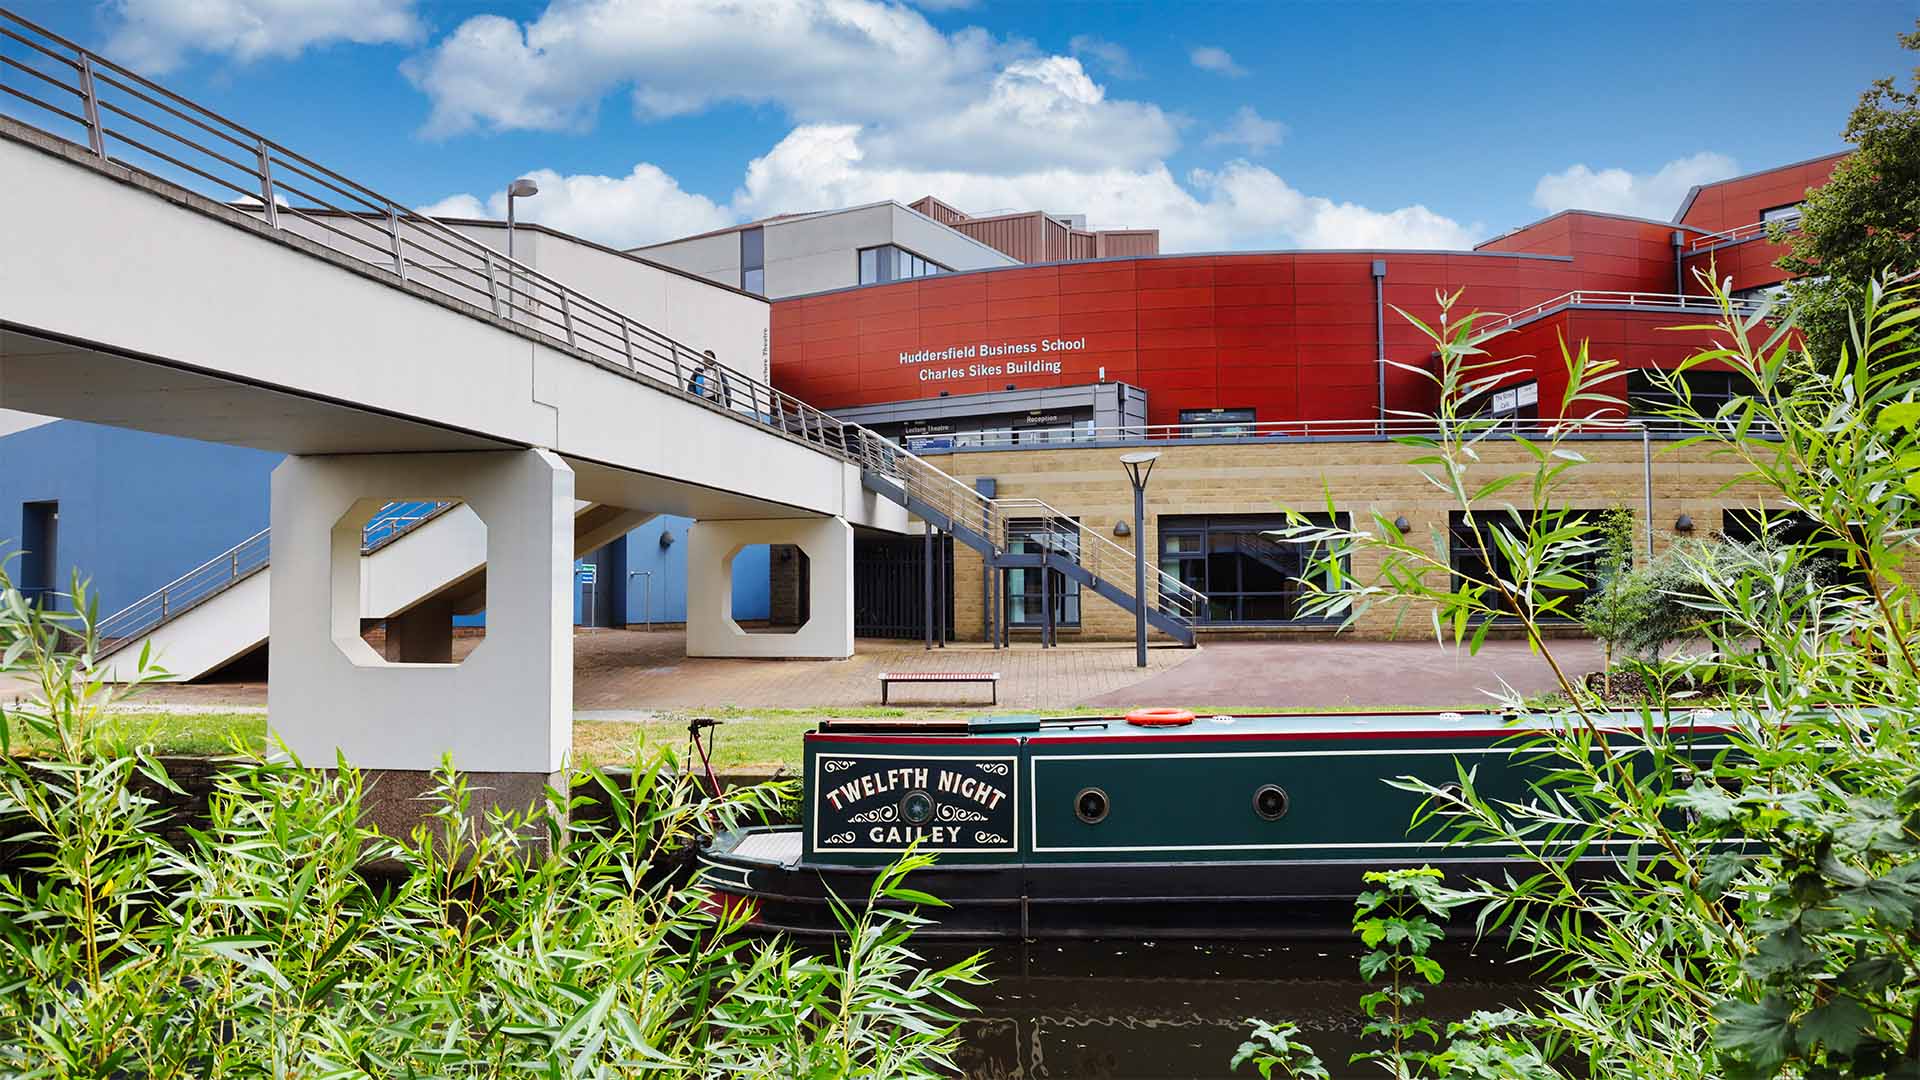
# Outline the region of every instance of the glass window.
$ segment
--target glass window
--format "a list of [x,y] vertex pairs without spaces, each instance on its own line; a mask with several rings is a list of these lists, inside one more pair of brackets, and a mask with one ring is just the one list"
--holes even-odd
[[1179,414],[1180,422],[1185,429],[1181,434],[1191,437],[1234,437],[1253,433],[1256,411],[1251,408],[1220,408],[1218,409],[1182,410]]
[[[1211,623],[1310,623],[1328,620],[1301,610],[1315,576],[1312,563],[1322,555],[1319,545],[1297,541],[1280,534],[1298,524],[1280,516],[1213,517],[1164,515],[1159,520],[1160,570],[1208,597],[1200,621]],[[1307,524],[1346,527],[1348,515],[1307,515]]]
[[758,295],[764,295],[764,237],[763,228],[742,229],[740,233],[742,275],[741,288],[745,291]]
[[1760,221],[1769,223],[1779,221],[1797,221],[1802,215],[1802,208],[1800,203],[1785,205],[1762,210]]
[[[1754,387],[1748,378],[1739,372],[1695,369],[1677,374],[1664,372],[1664,378],[1647,369],[1633,369],[1628,372],[1627,395],[1630,415],[1638,417],[1658,417],[1663,415],[1663,410],[1680,407],[1682,399],[1677,387],[1684,386],[1691,400],[1691,408],[1700,415],[1711,417],[1730,401],[1753,392]],[[1666,383],[1676,380],[1679,385],[1671,390]]]
[[[1488,584],[1495,577],[1512,578],[1510,566],[1495,534],[1518,537],[1528,529],[1538,512],[1498,510],[1476,514],[1470,523],[1464,511],[1452,511],[1449,520],[1448,557],[1455,576],[1455,588],[1468,578]],[[1572,559],[1569,573],[1583,582],[1579,589],[1545,590],[1521,601],[1539,608],[1553,602],[1552,609],[1540,612],[1541,621],[1560,622],[1575,620],[1580,603],[1590,594],[1599,577],[1599,564],[1604,553],[1597,549]],[[1568,510],[1565,522],[1585,521],[1596,525],[1600,510]],[[1518,611],[1495,617],[1500,622],[1518,617]]]
[[[1040,627],[1044,621],[1044,593],[1051,596],[1055,625],[1072,627],[1080,624],[1080,586],[1060,571],[1035,567],[1009,569],[1006,596],[1008,626],[1013,627]],[[1055,555],[1064,554],[1075,563],[1079,563],[1079,537],[1077,523],[1071,519],[1017,519],[1007,522],[1008,553],[1038,555],[1050,549]],[[1049,575],[1050,580],[1043,585],[1041,573]]]
[[867,284],[917,278],[945,272],[948,268],[894,245],[883,245],[873,248],[861,249],[859,253],[860,283]]

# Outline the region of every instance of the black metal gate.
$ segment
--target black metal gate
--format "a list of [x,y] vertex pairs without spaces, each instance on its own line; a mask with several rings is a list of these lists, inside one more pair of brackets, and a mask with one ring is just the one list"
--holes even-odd
[[[921,639],[925,636],[924,539],[920,537],[890,538],[856,538],[854,560],[855,636],[880,638]],[[936,581],[937,599],[936,618],[942,609],[946,613],[947,641],[955,640],[952,623],[953,573],[953,538],[942,535],[936,542],[936,565],[944,565],[944,581]]]

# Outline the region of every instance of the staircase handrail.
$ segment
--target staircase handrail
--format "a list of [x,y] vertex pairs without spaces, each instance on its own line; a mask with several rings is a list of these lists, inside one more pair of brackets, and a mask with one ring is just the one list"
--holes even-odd
[[[841,460],[851,460],[842,422],[508,256],[457,229],[373,190],[0,6],[0,44],[11,40],[38,54],[27,63],[0,53],[0,72],[10,68],[27,76],[17,84],[0,80],[0,113],[115,163],[203,193],[250,215],[270,229],[294,233],[395,275],[404,284],[419,285],[556,340],[618,372],[818,448]],[[64,135],[75,124],[84,141]],[[133,152],[143,155],[144,166],[126,159]],[[22,116],[21,102],[35,111]]]
[[[270,528],[264,528],[239,543],[182,574],[152,592],[102,619],[96,629],[103,656],[149,633],[207,599],[231,587],[271,564]],[[361,553],[368,556],[421,527],[461,504],[450,500],[392,501],[383,505],[363,527]],[[394,515],[385,512],[399,506],[425,506],[429,509]]]
[[[1065,526],[1076,538],[1078,546],[1076,553],[1080,565],[1093,575],[1131,590],[1136,559],[1133,552],[1068,514],[1037,498],[1020,497],[995,499],[996,510],[1010,519],[1016,516],[1043,519],[1056,526]],[[1144,578],[1157,589],[1160,610],[1189,621],[1197,617],[1205,602],[1204,595],[1158,567],[1149,566]]]

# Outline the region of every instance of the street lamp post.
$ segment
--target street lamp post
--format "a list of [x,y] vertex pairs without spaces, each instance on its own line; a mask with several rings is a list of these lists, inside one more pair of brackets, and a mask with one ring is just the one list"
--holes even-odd
[[537,183],[530,178],[522,177],[512,182],[507,189],[507,241],[509,264],[509,294],[508,301],[510,313],[517,310],[516,288],[514,284],[516,272],[515,255],[515,199],[536,196],[539,190]]
[[1147,608],[1144,537],[1144,492],[1155,462],[1160,455],[1158,451],[1143,451],[1123,455],[1120,460],[1128,474],[1134,495],[1134,515],[1133,528],[1136,569],[1134,594],[1136,610],[1136,663],[1139,668],[1147,667]]

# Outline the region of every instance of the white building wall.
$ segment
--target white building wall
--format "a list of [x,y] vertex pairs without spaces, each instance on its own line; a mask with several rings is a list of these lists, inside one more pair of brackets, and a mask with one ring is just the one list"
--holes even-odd
[[[765,300],[656,267],[638,258],[550,233],[519,231],[515,240],[517,256],[536,270],[614,308],[699,351],[712,350],[725,366],[764,383],[770,379],[767,351],[771,308]],[[461,231],[500,250],[505,250],[505,227],[461,225]],[[714,277],[721,284],[731,285],[738,281],[738,236],[731,237],[735,252],[732,278]]]
[[633,250],[639,256],[687,271],[726,286],[739,287],[741,279],[740,239],[737,230],[723,233],[679,240]]
[[1017,260],[994,248],[903,206],[888,204],[891,214],[891,242],[957,271],[1017,265]]

